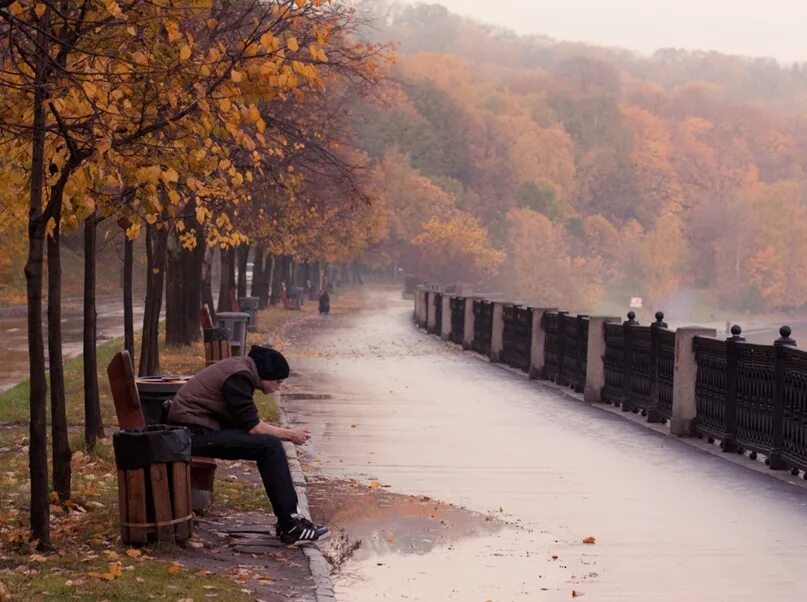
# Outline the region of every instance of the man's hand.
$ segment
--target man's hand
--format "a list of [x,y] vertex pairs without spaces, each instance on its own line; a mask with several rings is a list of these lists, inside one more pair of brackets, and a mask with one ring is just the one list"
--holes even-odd
[[310,433],[307,429],[299,428],[295,428],[289,429],[278,427],[262,420],[250,430],[248,434],[255,435],[270,435],[278,438],[282,440],[290,441],[298,445],[305,444],[310,437]]
[[294,429],[287,429],[288,433],[288,440],[298,445],[304,444],[310,437],[310,433],[307,429],[299,428]]

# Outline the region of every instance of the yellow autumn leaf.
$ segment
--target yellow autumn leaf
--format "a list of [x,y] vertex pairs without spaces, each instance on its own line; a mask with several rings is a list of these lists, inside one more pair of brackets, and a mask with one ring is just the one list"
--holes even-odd
[[232,69],[230,74],[232,81],[236,82],[237,83],[242,81],[243,77],[242,73],[234,69]]
[[118,4],[115,0],[111,0],[106,6],[107,11],[113,16],[116,17],[122,14],[122,10]]
[[177,574],[182,571],[182,566],[176,563],[172,563],[168,568],[167,570],[169,574]]
[[34,11],[37,17],[41,19],[46,9],[46,5],[43,3],[36,3],[34,7]]
[[128,549],[127,549],[125,553],[128,557],[133,558],[138,558],[143,554],[140,550],[132,548]]
[[178,182],[179,176],[176,170],[172,168],[169,168],[161,173],[161,179],[166,183],[174,183]]
[[188,44],[185,44],[181,47],[179,57],[181,61],[185,61],[189,59],[192,53],[191,48]]
[[371,480],[368,485],[368,488],[373,490],[377,489],[381,486],[380,485],[379,481],[375,480]]
[[299,49],[298,41],[297,41],[296,37],[292,37],[287,40],[287,48],[293,52],[297,52]]
[[264,33],[260,39],[260,43],[266,52],[273,50],[273,44],[274,36],[270,33]]

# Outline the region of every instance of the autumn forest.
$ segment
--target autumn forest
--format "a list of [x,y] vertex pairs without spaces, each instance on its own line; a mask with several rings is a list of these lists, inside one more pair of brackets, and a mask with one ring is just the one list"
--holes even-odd
[[807,66],[781,66],[774,61],[665,49],[646,59],[624,51],[517,36],[463,19],[436,5],[395,10],[375,36],[400,41],[399,52],[384,105],[371,104],[359,126],[361,148],[375,160],[379,195],[394,213],[384,251],[442,279],[463,268],[467,279],[497,273],[496,287],[531,302],[583,309],[595,307],[607,290],[634,291],[657,303],[682,286],[710,289],[722,306],[755,311],[796,309],[807,303],[807,271],[804,264],[807,187],[807,118]]

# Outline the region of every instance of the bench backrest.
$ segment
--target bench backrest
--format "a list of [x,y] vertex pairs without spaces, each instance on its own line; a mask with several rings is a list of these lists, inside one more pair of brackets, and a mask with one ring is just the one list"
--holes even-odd
[[212,316],[208,305],[204,304],[200,310],[200,321],[202,330],[212,329],[213,325]]
[[123,349],[113,357],[107,368],[107,372],[119,426],[120,429],[141,429],[145,427],[145,422],[136,385],[132,361],[129,352]]

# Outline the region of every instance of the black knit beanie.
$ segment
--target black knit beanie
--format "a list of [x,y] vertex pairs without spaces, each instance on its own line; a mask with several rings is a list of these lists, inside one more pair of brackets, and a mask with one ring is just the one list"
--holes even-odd
[[288,363],[284,356],[276,350],[269,347],[261,346],[252,346],[248,354],[249,357],[253,359],[256,365],[259,377],[263,380],[271,380],[276,381],[288,378],[290,371]]

